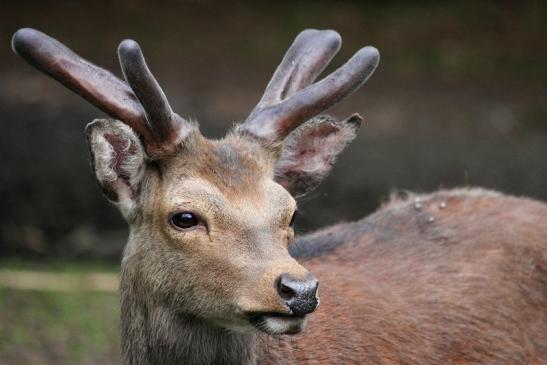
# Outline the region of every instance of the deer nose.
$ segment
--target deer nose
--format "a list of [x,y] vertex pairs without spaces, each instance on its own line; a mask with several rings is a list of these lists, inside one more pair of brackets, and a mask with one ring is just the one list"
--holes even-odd
[[293,277],[288,274],[282,274],[279,278],[277,284],[277,289],[280,296],[283,299],[294,315],[304,315],[312,312],[317,308],[319,301],[317,290],[319,285],[318,281],[315,277],[311,276],[304,280],[300,280]]

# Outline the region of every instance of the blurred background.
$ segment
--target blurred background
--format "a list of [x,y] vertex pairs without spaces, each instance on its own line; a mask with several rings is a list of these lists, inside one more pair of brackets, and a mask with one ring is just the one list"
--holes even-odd
[[457,186],[480,186],[547,201],[547,3],[540,1],[503,2],[478,0],[403,2],[296,1],[286,2],[156,1],[130,0],[81,2],[19,0],[0,4],[0,153],[4,164],[0,171],[0,330],[0,364],[119,364],[117,269],[127,230],[117,211],[104,200],[91,175],[83,129],[87,123],[104,114],[24,62],[10,51],[10,37],[19,27],[31,26],[52,35],[86,58],[120,75],[116,54],[117,43],[128,37],[139,40],[150,66],[179,115],[199,120],[204,135],[219,138],[232,123],[244,119],[259,99],[268,80],[297,33],[305,28],[333,28],[343,36],[343,48],[327,71],[335,69],[363,45],[375,45],[381,52],[380,68],[363,88],[330,112],[341,118],[358,111],[366,119],[360,134],[319,189],[300,201],[301,214],[296,228],[302,233],[338,221],[357,219],[375,210],[394,190],[426,191]]

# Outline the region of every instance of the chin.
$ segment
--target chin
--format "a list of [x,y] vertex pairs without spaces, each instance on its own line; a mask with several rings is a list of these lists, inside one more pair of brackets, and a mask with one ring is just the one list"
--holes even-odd
[[263,313],[251,317],[249,321],[253,326],[263,332],[273,335],[291,335],[299,333],[305,329],[307,322],[307,315],[293,315],[273,313]]

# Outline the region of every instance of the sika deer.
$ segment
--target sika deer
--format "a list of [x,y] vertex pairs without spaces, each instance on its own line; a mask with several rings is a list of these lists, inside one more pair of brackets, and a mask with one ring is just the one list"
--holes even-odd
[[[109,200],[116,204],[130,225],[130,236],[123,255],[121,286],[123,357],[126,364],[271,364],[296,363],[325,364],[349,363],[388,364],[547,364],[547,205],[478,189],[443,191],[430,195],[393,199],[369,217],[355,223],[341,224],[295,240],[292,227],[297,197],[315,187],[330,170],[338,153],[354,138],[361,122],[357,114],[343,121],[317,115],[362,86],[379,62],[378,50],[366,46],[338,70],[317,83],[313,83],[341,46],[335,31],[306,30],[297,37],[249,118],[221,140],[208,140],[199,133],[197,126],[176,115],[147,67],[137,42],[125,40],[117,50],[126,82],[79,57],[58,42],[37,31],[23,28],[14,35],[13,48],[19,55],[118,120],[97,120],[86,127],[96,179]],[[307,331],[301,332],[319,303],[316,276],[321,283],[322,305],[310,318]]]

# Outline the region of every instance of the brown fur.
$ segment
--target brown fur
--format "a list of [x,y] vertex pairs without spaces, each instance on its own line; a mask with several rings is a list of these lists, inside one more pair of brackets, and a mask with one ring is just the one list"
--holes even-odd
[[[322,302],[320,308],[310,317],[308,330],[297,336],[275,336],[236,330],[245,326],[241,311],[284,311],[274,288],[276,277],[286,272],[302,278],[309,272],[288,256],[287,245],[292,239],[292,231],[278,230],[286,224],[295,201],[272,180],[273,157],[245,139],[230,135],[223,141],[208,141],[199,136],[174,156],[150,167],[142,186],[139,209],[122,264],[122,318],[125,361],[129,364],[224,363],[275,364],[303,363],[307,364],[358,363],[379,364],[521,364],[547,362],[547,228],[544,223],[547,207],[541,203],[477,189],[441,192],[431,195],[394,198],[373,215],[360,221],[331,227],[297,240],[290,247],[290,253],[319,278]],[[206,216],[212,224],[181,235],[166,224],[165,217],[176,207]]]
[[[547,228],[545,224],[547,206],[532,200],[506,196],[488,191],[474,189],[468,190],[444,191],[424,196],[410,196],[402,200],[396,199],[383,206],[377,213],[358,222],[333,226],[303,239],[314,241],[320,246],[342,237],[340,245],[326,254],[309,259],[303,263],[320,279],[322,305],[311,317],[307,331],[292,338],[282,338],[278,352],[266,362],[276,363],[293,362],[316,364],[349,363],[388,364],[547,364]],[[286,361],[287,347],[291,356]]]
[[[326,117],[311,118],[359,88],[377,68],[380,53],[373,47],[362,48],[342,67],[318,83],[313,83],[340,47],[340,36],[334,31],[304,30],[295,40],[249,118],[221,141],[209,141],[200,135],[196,125],[174,114],[145,63],[137,43],[128,39],[120,44],[119,56],[127,83],[86,61],[46,35],[33,29],[20,29],[12,38],[12,48],[29,62],[121,121],[98,120],[86,128],[96,179],[106,195],[120,210],[130,225],[130,235],[122,262],[121,292],[123,357],[126,365],[179,364],[547,364],[547,205],[482,190],[458,190],[392,200],[371,216],[357,222],[331,227],[295,241],[291,222],[297,205],[293,197],[307,193],[328,174],[338,154],[354,138],[361,119],[356,115],[342,122]],[[310,318],[304,316],[317,307],[316,281],[299,259],[321,279],[322,307]],[[191,214],[191,225],[170,219]],[[293,337],[286,336],[303,330],[309,318],[309,330]],[[281,279],[299,284],[291,289]],[[293,298],[302,302],[291,308]]]

